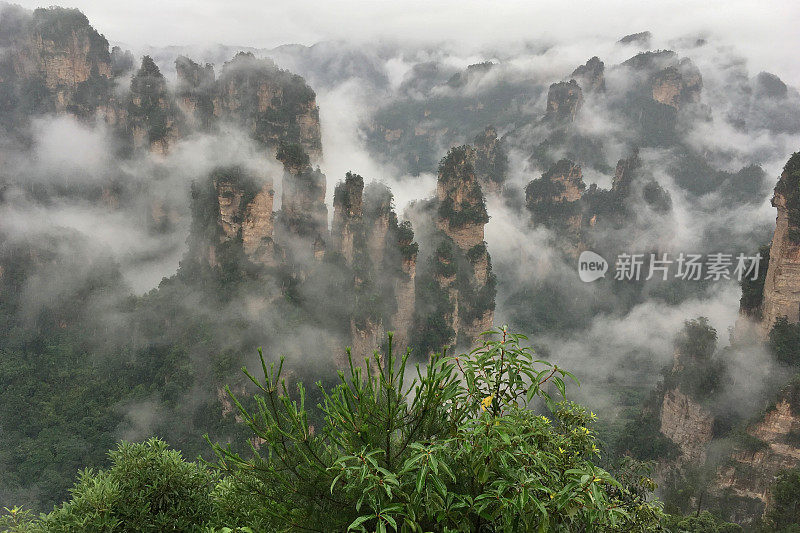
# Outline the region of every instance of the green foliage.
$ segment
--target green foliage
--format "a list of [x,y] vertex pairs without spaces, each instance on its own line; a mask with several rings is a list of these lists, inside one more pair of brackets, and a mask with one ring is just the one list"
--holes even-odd
[[791,240],[795,243],[800,243],[800,152],[794,152],[786,164],[783,170],[784,174],[779,181],[775,192],[784,196],[788,213],[789,224],[788,233]]
[[304,168],[309,165],[310,159],[300,144],[281,143],[277,151],[276,158],[282,162],[285,166],[290,167]]
[[[475,146],[479,148],[475,162],[474,167],[476,174],[487,177],[488,181],[498,184],[502,184],[505,181],[509,163],[507,152],[503,139],[496,139],[496,133],[494,129],[487,128],[485,131],[477,136],[474,141]],[[488,144],[495,141],[494,148],[490,150]]]
[[738,533],[743,531],[740,525],[725,522],[721,520],[707,511],[684,517],[680,517],[676,518],[673,530],[682,533]]
[[800,324],[790,323],[784,315],[776,319],[775,323],[770,331],[768,339],[770,349],[776,360],[782,363],[794,366],[800,366]]
[[675,347],[681,356],[695,358],[693,359],[705,360],[711,357],[716,349],[717,341],[717,332],[709,323],[707,317],[698,317],[700,318],[685,321],[683,330],[680,332],[675,341]]
[[402,257],[407,260],[415,258],[419,249],[419,244],[414,241],[414,232],[410,221],[402,221],[396,228],[397,243]]
[[791,409],[793,413],[798,414],[800,413],[800,374],[795,374],[789,384],[783,388],[779,394],[779,398],[789,403]]
[[673,160],[669,167],[669,172],[679,186],[693,195],[699,196],[714,192],[731,204],[745,205],[760,201],[766,193],[765,186],[765,173],[761,167],[754,165],[744,167],[736,172],[730,172],[716,169],[704,158],[703,154],[695,152],[690,146],[681,144],[675,147]]
[[642,413],[632,421],[628,422],[617,445],[620,453],[629,454],[637,459],[644,461],[667,461],[680,456],[680,448],[671,440],[662,434],[660,430],[660,419],[648,413]]
[[[528,183],[525,190],[526,206],[535,224],[564,232],[565,227],[569,227],[570,218],[580,215],[583,204],[582,199],[571,201],[561,197],[566,190],[565,183],[553,179],[561,175],[566,175],[571,172],[572,162],[563,158],[555,164],[539,178]],[[583,190],[582,181],[578,186]]]
[[787,533],[800,531],[800,468],[794,468],[780,473],[771,490],[771,501],[764,518],[764,530],[780,533]]
[[36,519],[31,511],[22,508],[18,506],[11,507],[13,508],[4,507],[0,513],[0,532],[5,533],[28,533],[33,531],[36,526]]
[[465,199],[456,209],[453,200],[449,197],[442,201],[439,208],[439,214],[440,218],[448,220],[450,227],[455,228],[463,227],[470,224],[484,224],[488,222],[489,218],[486,209],[485,202],[482,197],[474,203]]
[[215,506],[212,492],[216,479],[203,465],[184,461],[179,452],[169,449],[165,443],[155,438],[140,444],[121,443],[116,450],[109,453],[111,468],[95,472],[86,469],[80,473],[78,481],[71,490],[72,498],[49,514],[42,517],[40,527],[49,533],[84,531],[142,532],[193,531],[214,520]]
[[712,397],[720,389],[724,382],[727,368],[724,359],[720,357],[713,358],[717,344],[717,332],[709,323],[706,317],[684,321],[684,327],[677,336],[675,342],[675,347],[679,363],[678,367],[666,374],[664,384],[666,390],[679,387],[681,391],[697,400],[702,400]]
[[486,242],[482,242],[474,246],[467,251],[466,254],[470,262],[474,263],[484,257],[487,252]]
[[[249,460],[221,446],[216,446],[221,471],[228,474],[233,483],[260,495],[258,520],[291,530],[362,531],[481,531],[584,530],[588,527],[627,531],[636,523],[639,528],[656,527],[661,516],[658,508],[642,500],[591,461],[599,452],[593,431],[588,426],[594,417],[572,402],[555,403],[549,390],[563,398],[569,373],[536,358],[531,350],[520,345],[525,338],[502,329],[487,334],[480,348],[454,357],[433,355],[424,369],[417,366],[415,379],[406,379],[408,356],[398,357],[392,352],[391,337],[385,354],[366,359],[366,370],[351,361],[347,373],[340,372],[340,385],[329,392],[323,390],[324,400],[320,407],[326,418],[322,427],[309,426],[305,387],[292,394],[281,376],[283,367],[262,363],[264,381],[246,373],[260,389],[255,411],[248,410],[232,395],[244,421],[262,445]],[[551,416],[541,416],[528,408],[537,398],[551,409]]]
[[753,454],[759,451],[769,448],[769,444],[763,440],[745,431],[738,431],[733,436],[735,442],[737,447],[751,454]]

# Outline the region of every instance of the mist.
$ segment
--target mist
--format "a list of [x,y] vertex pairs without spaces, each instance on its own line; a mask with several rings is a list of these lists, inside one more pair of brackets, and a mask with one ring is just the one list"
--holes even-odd
[[[762,344],[737,343],[730,333],[740,318],[738,280],[615,283],[613,258],[619,253],[724,253],[753,255],[772,238],[776,213],[769,200],[786,159],[800,147],[800,72],[793,51],[800,47],[798,7],[786,1],[756,13],[747,1],[701,7],[691,2],[576,4],[567,18],[561,4],[455,2],[394,4],[349,2],[325,5],[303,2],[290,5],[198,2],[190,8],[146,2],[122,7],[93,1],[76,1],[94,27],[135,56],[152,55],[172,96],[180,90],[175,63],[179,55],[214,66],[217,76],[237,52],[247,51],[305,79],[319,108],[322,150],[309,167],[324,174],[327,233],[334,227],[335,189],[351,171],[391,189],[394,222],[411,221],[419,251],[415,265],[424,276],[435,255],[437,164],[452,147],[469,144],[490,125],[509,156],[503,183],[496,191],[483,190],[489,217],[485,239],[497,285],[493,322],[527,335],[540,356],[574,373],[583,385],[568,388],[569,396],[598,411],[611,424],[627,420],[631,406],[620,399],[620,390],[634,389],[637,402],[657,386],[675,356],[674,340],[687,320],[705,316],[720,338],[715,356],[725,360],[729,373],[716,407],[732,405],[743,420],[761,411],[769,393],[787,374]],[[284,355],[289,382],[335,381],[334,369],[342,367],[356,327],[355,268],[338,253],[317,261],[314,234],[279,242],[274,263],[231,283],[228,264],[212,255],[216,278],[197,265],[197,221],[210,213],[196,199],[218,168],[243,168],[254,191],[274,191],[270,223],[281,224],[283,184],[291,167],[276,160],[278,146],[254,138],[255,127],[222,118],[210,128],[179,120],[168,150],[135,149],[128,153],[115,128],[104,120],[48,111],[34,116],[19,132],[3,131],[0,146],[0,256],[26,272],[15,295],[22,334],[12,342],[45,360],[37,335],[87,331],[78,344],[98,373],[120,362],[135,377],[107,387],[125,398],[109,398],[109,432],[115,439],[140,440],[156,434],[200,454],[191,439],[198,428],[208,428],[218,440],[235,440],[234,419],[223,385],[246,397],[253,391],[240,368],[260,369],[259,347],[272,363]],[[615,165],[635,155],[641,163],[621,220],[593,222],[582,246],[602,254],[610,264],[605,279],[585,284],[578,276],[577,257],[559,230],[534,220],[525,189],[564,157],[579,165],[586,188],[609,192],[615,184]],[[647,138],[631,104],[650,74],[622,63],[640,53],[667,49],[692,62],[703,76],[699,98],[674,109],[674,139]],[[546,118],[549,89],[596,55],[604,62],[604,91],[583,90],[581,107],[567,125]],[[661,210],[646,201],[645,188],[655,184],[669,207]],[[116,79],[115,97],[127,98],[133,68]],[[618,42],[622,36],[646,30],[653,33],[647,41]],[[188,115],[182,95],[174,109],[177,117]],[[0,502],[26,493],[0,489]],[[204,246],[224,245],[224,239],[214,232]],[[395,297],[379,284],[374,300]],[[87,299],[83,308],[71,309],[76,294]],[[31,501],[51,490],[36,484]]]

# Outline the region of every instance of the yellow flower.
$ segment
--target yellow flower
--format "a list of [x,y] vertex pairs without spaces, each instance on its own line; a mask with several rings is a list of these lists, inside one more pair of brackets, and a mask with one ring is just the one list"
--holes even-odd
[[481,411],[485,411],[491,404],[493,400],[493,395],[492,395],[485,397],[481,402]]

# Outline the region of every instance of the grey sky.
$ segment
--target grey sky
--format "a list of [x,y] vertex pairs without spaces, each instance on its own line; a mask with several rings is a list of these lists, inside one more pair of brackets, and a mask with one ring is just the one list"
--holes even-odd
[[[132,46],[203,45],[218,43],[260,47],[270,47],[290,43],[310,44],[325,39],[367,40],[385,38],[406,42],[425,42],[451,40],[466,48],[528,40],[573,40],[615,39],[625,34],[646,30],[652,31],[657,39],[673,39],[701,34],[733,45],[737,51],[751,61],[751,68],[775,72],[791,85],[800,86],[800,65],[795,58],[800,45],[800,5],[796,0],[754,1],[729,0],[723,1],[578,1],[374,0],[370,1],[250,0],[141,0],[134,2],[111,2],[104,0],[66,0],[59,5],[80,8],[110,41],[126,43]],[[19,4],[31,8],[51,3],[34,0],[22,0]]]

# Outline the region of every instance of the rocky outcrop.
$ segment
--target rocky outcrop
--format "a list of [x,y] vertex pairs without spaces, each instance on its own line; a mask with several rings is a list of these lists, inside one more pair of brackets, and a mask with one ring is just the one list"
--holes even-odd
[[777,100],[781,100],[787,97],[788,91],[787,85],[777,76],[771,73],[765,72],[761,72],[755,77],[754,84],[754,92],[756,97]]
[[634,150],[633,154],[629,157],[625,159],[620,159],[616,165],[615,172],[612,182],[612,190],[621,197],[626,197],[629,195],[634,178],[641,165],[641,161],[638,156],[638,150]]
[[489,220],[481,187],[477,179],[472,162],[475,158],[473,149],[468,146],[462,146],[451,150],[440,165],[437,186],[437,196],[439,204],[437,226],[463,250],[468,250],[484,241],[484,226]]
[[621,64],[638,72],[645,76],[645,87],[653,101],[678,109],[699,101],[702,90],[702,77],[699,71],[692,61],[687,58],[679,59],[675,52],[667,50],[640,53]]
[[177,140],[179,133],[177,119],[177,111],[172,95],[168,90],[166,81],[159,69],[149,56],[144,56],[140,67],[131,80],[130,93],[127,108],[126,128],[134,149],[147,147],[155,153],[166,154],[170,145]]
[[785,167],[773,195],[772,204],[777,210],[776,225],[769,254],[769,263],[764,283],[762,309],[761,333],[766,337],[777,319],[785,316],[790,323],[797,323],[800,319],[800,152],[792,155]]
[[652,37],[652,33],[649,31],[645,31],[627,35],[619,39],[618,43],[622,44],[626,44],[635,43],[644,46],[648,46]]
[[0,117],[7,127],[14,128],[26,123],[30,115],[48,112],[70,112],[82,117],[91,117],[99,107],[107,103],[113,91],[111,60],[107,40],[90,25],[88,20],[79,10],[54,7],[37,9],[32,13],[15,6],[7,5],[0,7],[3,22],[0,32],[0,40],[3,44],[3,56],[0,60],[0,88],[6,100]]
[[265,265],[272,264],[274,259],[272,242],[273,224],[273,215],[272,210],[274,194],[271,182],[258,183],[253,176],[238,167],[223,169],[214,173],[212,178],[219,208],[219,225],[222,231],[219,242],[236,241],[240,240],[245,254],[254,263]]
[[177,98],[178,104],[190,123],[196,127],[207,129],[211,126],[214,114],[214,106],[213,102],[216,80],[213,65],[209,64],[202,66],[188,58],[179,55],[175,63],[178,81],[177,88]]
[[661,407],[660,426],[661,433],[677,444],[682,453],[680,461],[695,464],[701,464],[705,461],[707,448],[712,439],[714,417],[710,412],[687,395],[682,393],[678,387],[667,391],[664,396]]
[[673,466],[692,465],[702,465],[705,461],[708,446],[713,436],[714,414],[701,402],[715,392],[710,376],[717,377],[723,371],[713,357],[717,343],[717,333],[708,323],[707,318],[702,318],[685,322],[684,327],[676,337],[671,370],[665,375],[663,396],[661,400],[660,432],[677,445],[681,453]]
[[314,161],[320,158],[322,152],[319,115],[314,92],[301,77],[276,67],[272,60],[255,58],[253,54],[241,52],[225,64],[214,89],[213,102],[213,114],[217,119],[235,122],[247,129],[257,141],[276,149],[283,144],[298,144]]
[[473,140],[474,158],[473,166],[480,185],[485,193],[499,194],[506,177],[508,165],[508,157],[502,139],[498,138],[496,129],[492,126],[487,126],[483,132]]
[[[334,249],[341,253],[348,265],[352,265],[354,256],[354,247],[356,243],[356,234],[363,231],[363,195],[364,179],[359,175],[348,172],[344,182],[337,184],[334,194],[334,213],[331,231],[331,240]],[[358,244],[364,246],[364,236],[360,234],[361,240]]]
[[698,69],[688,58],[684,58],[676,65],[671,65],[655,73],[651,78],[652,96],[655,101],[679,109],[690,103],[695,103],[699,101],[702,88],[702,78]]
[[244,219],[241,226],[243,250],[246,256],[255,263],[263,265],[275,265],[275,254],[273,236],[273,213],[274,191],[271,183],[265,183],[252,200],[245,208]]
[[[389,188],[382,183],[372,182],[366,188],[364,194],[364,207],[367,256],[372,264],[384,269],[386,260],[388,242],[390,230],[396,233],[398,222],[392,206],[393,196]],[[394,257],[391,262],[396,263]]]
[[573,78],[568,82],[559,82],[551,85],[548,92],[546,114],[547,120],[559,123],[569,123],[574,121],[583,101],[582,89]]
[[549,180],[552,184],[558,184],[557,188],[548,199],[555,202],[573,202],[580,199],[585,189],[585,184],[582,178],[581,167],[568,160],[561,160],[547,172],[543,175],[543,179]]
[[312,247],[315,257],[328,238],[327,217],[327,207],[325,203],[326,179],[320,170],[311,166],[309,157],[300,145],[289,145],[280,147],[277,156],[284,166],[282,186],[281,208],[276,238],[279,243],[296,249],[298,244],[305,242],[310,246],[302,245],[306,248]]
[[437,251],[436,260],[439,264],[436,280],[442,290],[447,292],[452,311],[444,318],[455,334],[454,342],[473,342],[479,333],[492,327],[494,312],[494,277],[491,271],[491,261],[484,240],[484,227],[488,220],[483,193],[473,168],[474,154],[472,147],[464,146],[451,149],[440,165],[437,187],[438,211],[437,226],[455,247],[451,247],[447,242]]
[[581,167],[568,160],[564,159],[554,165],[538,179],[531,181],[526,188],[526,205],[531,215],[533,225],[542,225],[553,229],[563,235],[568,235],[577,238],[582,225],[582,211],[580,201],[586,188],[582,176]]
[[392,327],[395,334],[395,344],[401,351],[408,346],[412,329],[414,324],[414,317],[416,301],[416,273],[418,246],[414,241],[414,234],[409,222],[405,222],[397,227],[396,233],[396,243],[401,261],[401,275],[395,280],[394,293],[396,304],[396,310],[391,319]]
[[178,83],[175,95],[169,90],[165,79],[151,58],[146,55],[131,81],[129,95],[116,95],[114,77],[126,77],[133,68],[131,54],[116,47],[110,53],[107,40],[90,26],[86,17],[78,10],[53,7],[29,12],[13,6],[4,6],[2,10],[3,23],[0,27],[0,37],[4,50],[0,63],[0,90],[5,98],[0,120],[9,130],[26,123],[31,115],[49,112],[68,112],[87,119],[99,113],[128,140],[132,149],[144,148],[163,154],[183,132],[183,126],[206,129],[219,122],[233,122],[250,132],[253,138],[275,151],[282,144],[300,144],[313,159],[321,156],[319,113],[314,94],[302,78],[278,68],[269,60],[256,59],[252,54],[241,53],[224,65],[218,81],[210,64],[202,66],[182,56],[176,60]]
[[262,177],[258,177],[238,166],[217,168],[211,174],[205,184],[192,186],[192,223],[189,239],[189,266],[193,265],[215,269],[223,267],[229,270],[241,269],[243,261],[260,266],[273,266],[275,262],[275,252],[273,242],[273,203],[274,193],[271,181]]
[[383,343],[386,327],[395,333],[394,346],[401,351],[408,343],[414,312],[417,244],[413,242],[414,235],[409,223],[398,224],[396,215],[392,209],[392,194],[386,185],[371,183],[365,189],[363,177],[348,171],[344,181],[336,185],[334,196],[334,214],[331,235],[331,252],[340,253],[352,273],[353,283],[354,308],[350,323],[352,353],[360,361]]
[[135,66],[135,60],[133,55],[130,50],[123,50],[118,45],[111,48],[111,70],[112,76],[116,78],[127,75],[132,72]]
[[605,90],[605,82],[604,73],[605,67],[603,62],[596,55],[588,60],[586,64],[580,66],[573,71],[570,77],[577,81],[580,87],[584,88],[588,92],[601,92]]
[[753,502],[743,514],[726,518],[744,522],[752,521],[769,505],[771,497],[770,491],[776,477],[781,471],[794,468],[800,464],[800,382],[796,379],[779,394],[776,402],[761,418],[747,428],[747,439],[739,443],[728,461],[718,469],[713,491],[719,496],[731,493],[744,500]]
[[494,63],[490,61],[469,65],[466,70],[455,74],[448,80],[447,85],[454,88],[461,88],[471,83],[475,83],[495,67]]

